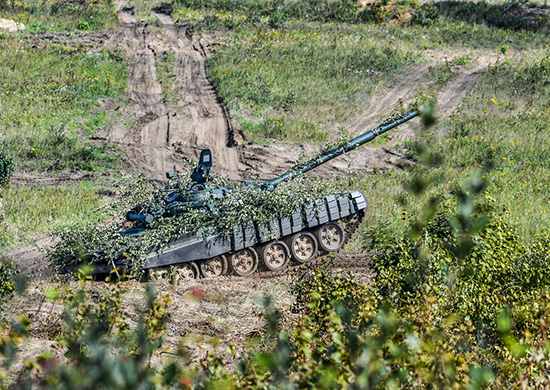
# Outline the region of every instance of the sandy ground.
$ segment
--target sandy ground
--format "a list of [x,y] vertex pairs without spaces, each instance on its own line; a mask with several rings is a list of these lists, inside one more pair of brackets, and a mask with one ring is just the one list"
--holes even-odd
[[[262,318],[261,299],[269,295],[277,307],[289,316],[294,297],[289,293],[289,288],[294,279],[296,268],[275,276],[263,274],[245,278],[229,276],[213,279],[191,280],[175,286],[163,281],[155,285],[161,294],[168,294],[171,300],[169,308],[170,318],[167,324],[166,342],[162,351],[153,357],[155,361],[170,359],[179,348],[183,348],[192,359],[198,360],[214,349],[223,354],[230,343],[236,344],[238,353],[242,353],[249,338],[262,333],[264,322]],[[46,299],[44,293],[47,287],[55,286],[61,290],[74,291],[79,288],[78,282],[72,280],[57,281],[54,275],[33,280],[23,295],[16,295],[9,303],[6,314],[8,320],[20,314],[26,314],[31,321],[30,336],[23,344],[12,372],[17,372],[25,360],[33,358],[46,351],[63,361],[64,350],[56,340],[62,329],[62,317],[64,305],[60,300],[53,301]],[[369,283],[372,276],[370,261],[364,254],[354,253],[343,253],[336,256],[331,266],[334,273],[343,272],[352,272],[354,279],[361,283]],[[130,281],[124,284],[123,303],[120,314],[132,324],[136,324],[145,307],[145,283]],[[91,282],[86,288],[92,301],[99,301],[99,297],[110,292],[114,287],[105,283]],[[187,337],[191,338],[194,342],[185,343]]]
[[4,31],[9,32],[14,32],[19,30],[23,30],[25,29],[25,25],[23,23],[19,23],[9,19],[6,19],[0,18],[0,32]]

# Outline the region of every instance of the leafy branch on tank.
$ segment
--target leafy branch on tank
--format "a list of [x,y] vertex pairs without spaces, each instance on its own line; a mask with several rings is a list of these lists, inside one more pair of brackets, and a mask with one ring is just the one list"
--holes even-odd
[[[76,265],[81,262],[93,264],[117,262],[122,256],[124,262],[129,265],[129,272],[136,276],[140,274],[145,261],[145,255],[152,249],[161,252],[175,239],[188,232],[201,230],[201,236],[205,238],[211,228],[223,234],[229,234],[235,226],[252,221],[257,224],[268,222],[274,215],[283,216],[288,215],[297,207],[301,207],[327,192],[336,189],[333,185],[301,177],[293,182],[282,185],[275,191],[258,191],[256,187],[248,183],[233,183],[232,196],[220,199],[216,209],[195,209],[188,207],[180,210],[181,214],[174,217],[156,217],[140,235],[120,235],[120,231],[128,231],[132,226],[128,221],[118,218],[105,225],[77,226],[60,230],[54,233],[59,239],[58,243],[47,255],[49,259],[56,262],[62,267]],[[163,195],[167,189],[178,191],[187,188],[189,181],[182,177],[154,194],[152,203],[160,204],[164,202]],[[145,188],[148,182],[140,177],[136,183],[135,193],[140,193],[139,198],[143,198],[149,191]],[[118,204],[118,214],[121,214],[121,207],[129,203],[123,199]],[[214,179],[213,182],[226,184],[231,183],[226,179]],[[127,195],[127,191],[123,191],[123,195]]]

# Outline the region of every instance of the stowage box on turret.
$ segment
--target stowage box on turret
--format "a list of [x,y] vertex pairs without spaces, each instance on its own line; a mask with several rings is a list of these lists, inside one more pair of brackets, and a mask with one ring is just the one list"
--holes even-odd
[[[297,209],[289,215],[273,218],[270,222],[259,225],[251,222],[233,227],[232,234],[223,234],[214,229],[189,232],[174,240],[161,250],[147,253],[142,266],[153,277],[162,277],[166,274],[173,273],[181,278],[213,277],[231,273],[242,276],[252,275],[259,267],[276,272],[285,269],[290,262],[307,263],[320,254],[337,251],[346,243],[361,221],[368,202],[361,191],[350,191],[330,195],[317,200],[313,203]],[[216,208],[216,200],[231,196],[231,189],[215,187],[210,183],[210,170],[212,166],[212,155],[210,150],[203,150],[198,164],[191,176],[192,182],[188,189],[181,191],[169,186],[164,189],[163,201],[135,207],[125,215],[127,220],[135,222],[135,227],[119,234],[126,236],[138,236],[145,233],[156,219],[177,216],[194,209]],[[272,191],[281,183],[304,173],[332,159],[372,140],[379,135],[419,115],[418,110],[412,110],[397,119],[366,132],[344,144],[321,154],[308,162],[266,182],[254,184],[257,191]],[[95,273],[109,273],[115,268],[126,268],[130,265],[123,258],[105,265],[94,261]],[[166,177],[172,178],[174,174],[169,172]]]

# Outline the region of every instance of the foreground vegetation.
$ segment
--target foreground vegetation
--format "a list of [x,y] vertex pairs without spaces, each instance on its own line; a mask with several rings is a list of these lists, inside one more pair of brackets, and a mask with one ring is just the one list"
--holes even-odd
[[[123,282],[107,287],[92,299],[84,278],[80,289],[50,288],[46,293],[47,298],[65,303],[64,326],[57,339],[66,349],[63,362],[46,353],[27,363],[28,369],[19,372],[12,388],[27,388],[33,384],[46,388],[96,388],[100,386],[123,389],[140,387],[171,388],[341,388],[346,389],[425,388],[544,388],[548,383],[548,314],[550,274],[544,270],[549,257],[550,232],[527,249],[517,241],[513,227],[480,197],[485,183],[476,179],[445,200],[430,202],[421,215],[411,217],[407,236],[393,240],[389,230],[371,232],[372,245],[378,252],[375,267],[378,273],[370,287],[356,283],[351,275],[335,274],[325,265],[295,274],[291,283],[295,301],[290,311],[278,311],[267,297],[263,302],[264,332],[248,341],[255,347],[237,355],[235,345],[229,345],[225,354],[210,353],[196,366],[183,347],[171,358],[151,366],[151,358],[161,353],[170,315],[170,291],[159,295],[150,284],[145,290],[147,304],[135,326],[128,326],[129,314],[122,308],[121,296],[127,291]],[[4,333],[1,345],[7,369],[16,356],[16,346],[27,336],[28,320],[20,318],[12,323],[10,334]]]

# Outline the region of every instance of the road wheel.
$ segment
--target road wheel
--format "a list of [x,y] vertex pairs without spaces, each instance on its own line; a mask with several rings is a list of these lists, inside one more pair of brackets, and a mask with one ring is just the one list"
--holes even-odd
[[199,275],[199,270],[197,265],[193,262],[185,262],[187,263],[182,263],[174,266],[174,278],[176,282],[192,280],[193,279],[197,279]]
[[199,267],[202,274],[205,278],[212,278],[221,276],[226,274],[228,266],[227,259],[224,255],[220,255],[210,259],[203,261],[199,263]]
[[310,233],[306,232],[302,232],[293,236],[290,242],[290,247],[291,255],[293,259],[300,263],[306,263],[314,259],[317,253],[317,249],[318,247],[316,238]]
[[315,235],[317,237],[320,248],[325,251],[329,252],[333,252],[339,250],[343,245],[345,241],[345,232],[343,227],[339,224],[335,222],[331,222],[322,226],[316,230]]
[[171,277],[171,272],[170,267],[162,267],[160,268],[156,268],[148,269],[148,279],[151,281],[169,281]]
[[275,271],[279,271],[284,269],[288,265],[290,258],[290,254],[288,246],[284,243],[280,241],[276,241],[268,244],[263,248],[262,254],[262,258],[265,266],[270,270]]
[[256,252],[253,248],[246,248],[234,253],[231,257],[231,264],[233,272],[237,275],[242,276],[246,276],[250,275],[256,271],[258,264],[258,256]]

